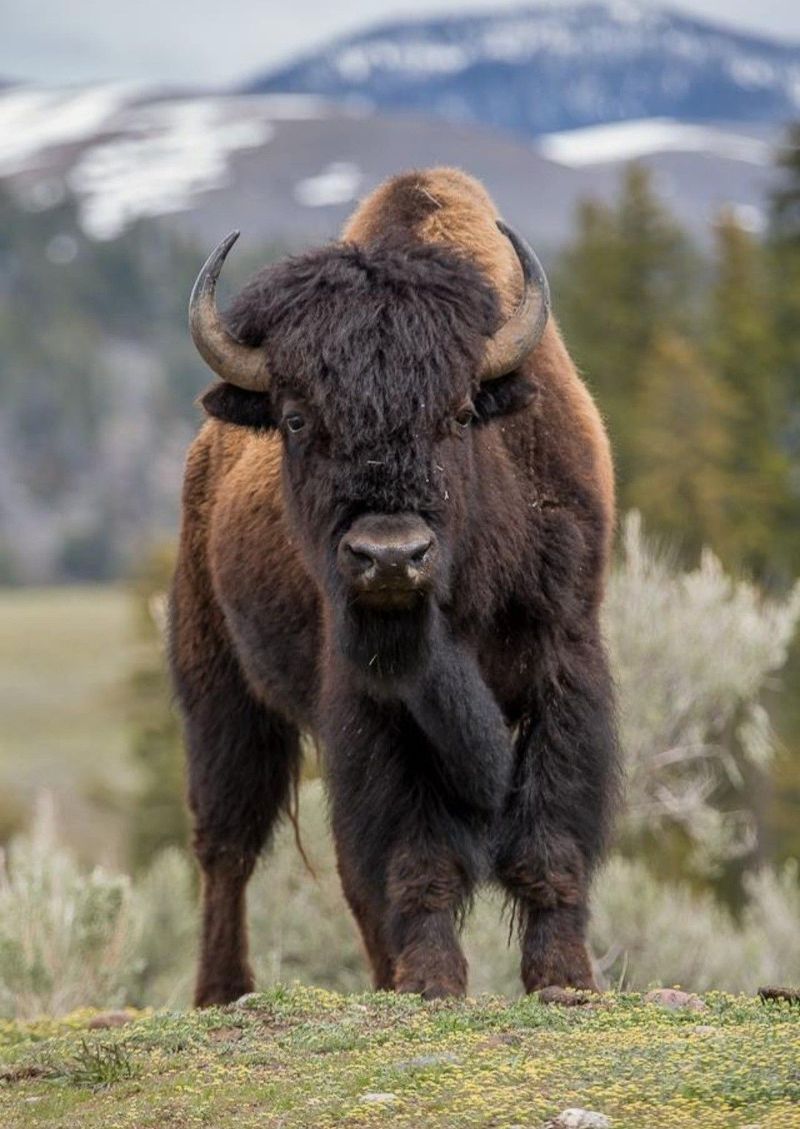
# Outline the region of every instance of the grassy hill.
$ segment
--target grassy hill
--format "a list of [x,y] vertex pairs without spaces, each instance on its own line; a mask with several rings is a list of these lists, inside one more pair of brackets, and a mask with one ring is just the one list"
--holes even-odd
[[533,997],[514,1002],[488,997],[466,1002],[423,1003],[418,997],[380,994],[345,997],[298,987],[277,987],[226,1009],[145,1015],[118,1029],[88,1030],[91,1013],[80,1013],[61,1021],[0,1025],[0,1123],[7,1129],[101,1129],[212,1126],[216,1129],[318,1126],[542,1127],[565,1109],[579,1107],[604,1114],[614,1129],[745,1129],[793,1129],[800,1126],[800,1007],[710,993],[704,1011],[669,1011],[633,995],[606,995],[583,1007],[546,1006]]

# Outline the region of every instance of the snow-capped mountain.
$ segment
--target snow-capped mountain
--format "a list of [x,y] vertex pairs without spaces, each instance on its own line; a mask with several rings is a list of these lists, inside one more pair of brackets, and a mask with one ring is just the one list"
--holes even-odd
[[69,195],[75,197],[81,231],[93,239],[113,239],[138,219],[157,219],[209,243],[236,226],[247,232],[250,240],[297,246],[335,236],[358,197],[397,170],[448,163],[466,168],[486,183],[506,217],[537,240],[537,246],[556,246],[570,235],[577,200],[589,196],[610,201],[618,191],[620,164],[635,157],[652,169],[659,193],[689,230],[704,240],[719,209],[730,204],[756,230],[762,223],[766,198],[775,181],[774,158],[780,132],[776,126],[694,124],[665,119],[622,122],[548,134],[535,143],[468,123],[450,123],[434,116],[365,111],[306,95],[190,93],[116,84],[67,89],[16,86],[0,92],[0,192],[7,188],[27,210],[44,210]]
[[783,120],[800,116],[800,45],[784,45],[736,33],[627,0],[612,0],[392,24],[333,43],[327,49],[254,82],[239,92],[173,90],[118,83],[56,89],[18,84],[0,88],[0,191],[7,184],[26,208],[45,208],[69,194],[76,198],[82,232],[95,239],[114,238],[139,218],[164,218],[178,228],[211,240],[230,227],[248,228],[258,238],[292,246],[335,235],[353,202],[391,172],[438,163],[458,164],[485,180],[508,218],[553,247],[568,237],[577,199],[613,199],[623,161],[641,159],[655,174],[658,191],[688,229],[704,239],[721,206],[732,205],[755,230],[763,225],[765,201],[775,181],[774,162]]
[[800,44],[786,44],[734,31],[670,11],[627,0],[611,0],[607,3],[581,2],[555,7],[536,6],[485,14],[388,23],[333,43],[325,49],[251,80],[246,89],[255,92],[302,92],[389,109],[434,113],[452,120],[478,123],[527,136],[612,122],[664,118],[680,121],[781,122],[800,115]]

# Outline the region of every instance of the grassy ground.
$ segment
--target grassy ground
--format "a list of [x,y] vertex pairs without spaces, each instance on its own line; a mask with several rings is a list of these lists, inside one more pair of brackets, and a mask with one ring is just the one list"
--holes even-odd
[[87,1014],[36,1025],[0,1025],[0,1123],[7,1129],[100,1129],[211,1126],[215,1129],[318,1126],[539,1127],[566,1108],[580,1107],[605,1113],[615,1129],[745,1129],[796,1129],[800,1124],[800,1007],[739,997],[708,995],[706,1012],[670,1012],[632,996],[605,996],[589,1007],[546,1006],[531,998],[512,1003],[490,997],[464,1003],[425,1004],[418,998],[387,995],[339,996],[309,989],[277,987],[238,1006],[201,1012],[153,1014],[117,1030],[87,1031]]
[[14,805],[24,819],[37,792],[45,787],[58,795],[59,816],[63,820],[65,837],[92,861],[116,862],[120,856],[115,827],[119,822],[115,806],[121,803],[130,784],[127,765],[129,734],[126,715],[126,679],[130,676],[136,651],[130,598],[121,586],[87,586],[68,589],[0,589],[0,714],[3,720],[0,736],[0,788],[4,806],[0,819],[9,819]]

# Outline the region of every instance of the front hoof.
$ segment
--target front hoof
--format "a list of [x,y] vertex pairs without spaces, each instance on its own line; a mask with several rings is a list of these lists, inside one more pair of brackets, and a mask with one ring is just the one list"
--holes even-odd
[[401,960],[398,964],[395,980],[395,988],[398,992],[419,994],[426,1000],[462,997],[466,996],[467,974],[466,962],[461,958],[453,961],[452,966],[442,967],[441,961],[420,962],[410,966]]
[[254,986],[252,980],[240,980],[221,983],[217,982],[201,983],[197,985],[194,997],[194,1007],[199,1008],[227,1005],[252,992]]
[[572,989],[596,993],[600,991],[594,976],[590,958],[584,944],[566,946],[563,950],[543,953],[537,957],[529,958],[523,962],[522,978],[527,994],[549,988]]
[[559,992],[600,993],[602,990],[591,973],[587,975],[581,975],[570,973],[564,973],[559,976],[544,976],[525,979],[525,989],[528,994],[535,992],[555,993]]
[[547,1005],[558,1005],[568,1007],[583,1007],[593,1004],[597,993],[595,989],[587,989],[563,988],[555,986],[548,986],[538,990],[537,995],[540,1002]]
[[430,981],[414,978],[410,978],[396,985],[396,992],[417,994],[427,1001],[450,998],[463,998],[466,994],[466,987],[454,981],[434,980]]

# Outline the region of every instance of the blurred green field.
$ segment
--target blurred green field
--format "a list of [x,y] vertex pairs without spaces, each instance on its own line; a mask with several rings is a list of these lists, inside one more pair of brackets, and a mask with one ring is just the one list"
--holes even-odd
[[119,813],[135,781],[129,761],[130,732],[127,687],[142,644],[137,641],[130,596],[123,586],[92,586],[37,589],[0,589],[0,764],[0,832],[8,831],[18,819],[26,822],[38,794],[52,791],[64,835],[85,858],[114,865],[123,853]]

